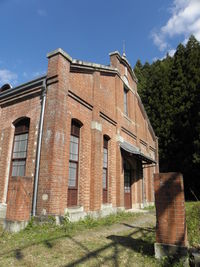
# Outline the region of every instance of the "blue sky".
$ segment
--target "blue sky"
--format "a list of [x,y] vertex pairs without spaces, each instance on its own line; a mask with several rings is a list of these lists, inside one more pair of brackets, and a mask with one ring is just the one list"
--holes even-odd
[[200,0],[70,0],[0,0],[0,86],[8,81],[14,86],[44,74],[47,68],[47,63],[46,54],[56,48],[60,47],[74,58],[86,61],[104,64],[109,64],[109,52],[117,50],[122,54],[123,44],[123,40],[125,40],[126,53],[128,59],[133,67],[138,58],[143,62],[163,58],[168,51],[172,56],[175,49],[180,42],[186,43],[190,34],[194,34],[199,41],[200,39]]

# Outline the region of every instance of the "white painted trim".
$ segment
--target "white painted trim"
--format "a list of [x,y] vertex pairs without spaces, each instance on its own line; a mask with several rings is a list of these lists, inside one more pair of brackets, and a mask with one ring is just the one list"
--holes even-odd
[[102,124],[101,124],[96,121],[92,121],[91,124],[91,129],[95,129],[101,132],[102,132]]

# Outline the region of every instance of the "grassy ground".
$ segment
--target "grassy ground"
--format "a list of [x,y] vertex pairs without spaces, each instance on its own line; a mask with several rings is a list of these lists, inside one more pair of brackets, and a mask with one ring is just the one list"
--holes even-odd
[[[157,261],[154,257],[155,227],[155,214],[152,210],[146,213],[142,214],[121,213],[97,220],[92,219],[88,217],[83,221],[76,223],[69,223],[67,217],[61,226],[56,226],[53,218],[50,218],[50,223],[39,226],[31,222],[25,231],[15,234],[6,233],[0,230],[0,266],[26,266],[30,267],[56,266],[122,266],[182,266],[179,264],[168,264],[163,261]],[[191,244],[197,245],[199,241],[199,233],[196,229],[198,224],[196,212],[199,206],[194,203],[189,203],[186,208],[187,214],[190,218],[188,226],[188,234]],[[193,236],[195,233],[195,239]]]
[[186,218],[188,234],[188,239],[190,246],[200,248],[200,202],[187,202],[186,205]]
[[160,266],[154,258],[154,254],[153,247],[155,231],[154,227],[155,223],[155,215],[123,213],[120,213],[115,216],[113,215],[98,220],[94,220],[89,217],[85,220],[78,223],[70,223],[66,219],[62,226],[55,226],[54,222],[40,226],[31,223],[26,230],[16,234],[1,233],[0,246],[0,266],[91,266]]

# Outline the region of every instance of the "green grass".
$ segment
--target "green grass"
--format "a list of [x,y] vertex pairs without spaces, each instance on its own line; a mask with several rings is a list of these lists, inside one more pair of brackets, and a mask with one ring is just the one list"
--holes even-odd
[[[130,230],[118,232],[118,228],[125,223],[129,224],[134,222],[134,220],[147,215],[121,212],[114,215],[110,215],[104,218],[96,219],[89,216],[78,222],[71,224],[66,216],[61,226],[55,225],[55,220],[50,216],[49,222],[41,225],[36,224],[32,219],[27,228],[21,232],[13,234],[1,231],[0,234],[0,266],[73,266],[114,266],[117,264],[120,266],[159,266],[154,258],[153,247],[155,236],[153,226],[148,229],[144,228],[130,227]],[[117,232],[113,235],[113,229]]]
[[200,202],[186,202],[186,219],[188,235],[188,239],[190,246],[197,247],[199,247],[200,249]]
[[[71,223],[66,215],[61,225],[57,226],[53,217],[49,217],[49,222],[39,225],[32,219],[27,228],[21,232],[13,234],[5,232],[0,228],[0,266],[26,266],[30,267],[57,266],[134,266],[183,266],[182,262],[171,262],[166,259],[159,261],[155,259],[154,254],[155,232],[155,225],[150,220],[140,227],[136,226],[135,222],[139,220],[141,222],[149,216],[154,216],[151,208],[150,213],[140,214],[127,213],[122,212],[99,219],[95,219],[89,216],[79,222]],[[200,209],[200,202],[190,202],[186,204],[186,208],[188,235],[190,246],[198,247],[200,242],[200,231],[199,227]],[[126,229],[122,226],[126,224]]]
[[143,210],[154,211],[155,211],[155,205],[151,205],[143,208],[145,209]]

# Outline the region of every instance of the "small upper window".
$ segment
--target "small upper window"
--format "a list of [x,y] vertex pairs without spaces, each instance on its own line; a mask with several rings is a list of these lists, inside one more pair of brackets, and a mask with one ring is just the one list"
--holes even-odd
[[125,67],[125,75],[128,76],[127,67]]
[[127,116],[128,114],[128,91],[125,87],[124,89],[124,112]]

